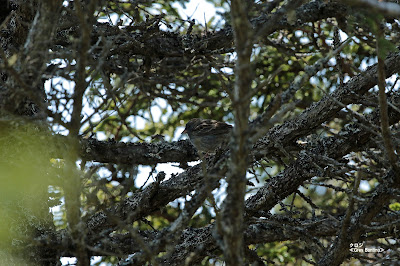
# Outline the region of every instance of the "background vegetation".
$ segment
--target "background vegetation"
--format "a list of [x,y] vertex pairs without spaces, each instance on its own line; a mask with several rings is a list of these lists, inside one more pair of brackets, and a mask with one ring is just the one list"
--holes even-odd
[[[281,1],[207,1],[218,8],[218,15],[206,21],[180,16],[180,11],[189,1],[96,1],[0,0],[0,203],[0,261],[5,265],[61,265],[61,257],[74,257],[78,265],[108,263],[112,265],[226,265],[263,264],[291,265],[390,264],[399,261],[400,190],[399,145],[400,93],[398,83],[400,67],[399,38],[400,5],[395,1],[356,0],[350,1]],[[229,149],[220,149],[200,161],[196,149],[180,135],[186,122],[195,117],[216,119],[234,125]]]

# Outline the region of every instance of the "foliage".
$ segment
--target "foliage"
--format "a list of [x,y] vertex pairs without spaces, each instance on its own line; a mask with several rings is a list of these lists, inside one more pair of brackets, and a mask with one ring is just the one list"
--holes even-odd
[[[237,1],[206,1],[218,8],[217,15],[205,21],[197,17],[179,17],[182,9],[195,1],[65,1],[61,4],[48,0],[23,1],[15,0],[0,11],[1,31],[0,74],[0,192],[3,220],[0,224],[1,253],[11,261],[17,252],[29,250],[22,259],[41,265],[53,265],[63,256],[75,257],[83,264],[90,264],[90,256],[112,265],[193,264],[216,265],[225,261],[234,244],[226,240],[232,228],[230,222],[243,220],[239,232],[239,257],[246,263],[293,265],[336,265],[358,261],[362,263],[394,263],[399,256],[398,243],[400,173],[398,163],[387,159],[399,152],[399,92],[398,88],[400,23],[397,18],[400,5],[391,2],[337,1],[245,1],[238,8],[246,11],[245,16],[235,18],[234,8]],[[200,155],[181,135],[185,123],[195,116],[235,124],[229,150],[218,149],[215,154]],[[233,158],[238,158],[247,165],[245,196],[233,195],[241,182],[234,171]],[[368,248],[382,248],[383,252],[372,252],[365,256],[348,249],[355,243],[361,243]],[[249,100],[248,128],[239,128],[241,106]],[[248,20],[252,29],[246,42],[240,42],[239,26]],[[379,75],[385,75],[386,98],[382,102],[376,86]],[[250,64],[243,64],[243,53],[237,47],[251,47]],[[229,206],[240,206],[237,217],[226,215]],[[383,139],[384,120],[389,123],[390,141]],[[238,156],[240,143],[246,146],[246,156]],[[239,93],[247,93],[240,101],[234,101]],[[243,73],[252,78],[245,86]],[[230,196],[236,200],[237,205],[230,205]],[[380,116],[386,107],[389,116]],[[385,64],[378,63],[378,56]]]

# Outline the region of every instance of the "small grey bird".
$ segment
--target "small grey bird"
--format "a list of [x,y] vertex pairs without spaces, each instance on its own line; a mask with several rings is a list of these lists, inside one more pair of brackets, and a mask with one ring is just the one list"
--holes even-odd
[[196,148],[200,152],[207,152],[205,153],[213,152],[220,146],[223,144],[226,145],[229,141],[229,137],[233,127],[230,125],[223,122],[218,121],[209,119],[193,118],[186,125],[185,129],[182,134],[186,133],[189,137],[191,142]]

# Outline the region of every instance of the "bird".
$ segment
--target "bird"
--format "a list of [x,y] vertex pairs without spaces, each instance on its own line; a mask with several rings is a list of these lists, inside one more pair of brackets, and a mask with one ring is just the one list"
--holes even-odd
[[191,142],[198,151],[199,152],[212,153],[220,146],[228,144],[230,135],[233,127],[227,123],[210,119],[192,118],[186,125],[184,130],[181,134],[187,134]]

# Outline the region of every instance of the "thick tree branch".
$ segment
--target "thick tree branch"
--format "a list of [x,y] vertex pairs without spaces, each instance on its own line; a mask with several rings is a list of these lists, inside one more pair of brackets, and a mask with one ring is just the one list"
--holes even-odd
[[400,6],[396,3],[389,2],[385,2],[373,0],[342,0],[340,1],[351,6],[361,8],[359,7],[364,8],[372,10],[375,12],[382,14],[389,17],[398,17],[400,14]]
[[92,25],[91,21],[93,16],[95,4],[95,0],[91,0],[87,6],[88,10],[85,13],[81,2],[74,2],[74,7],[79,23],[80,35],[77,62],[77,71],[74,77],[74,81],[75,85],[73,95],[73,106],[71,116],[71,121],[67,125],[67,129],[69,130],[68,141],[70,144],[70,152],[66,154],[66,175],[70,180],[64,182],[63,188],[65,192],[65,204],[68,224],[74,244],[76,245],[75,254],[78,261],[78,265],[90,265],[90,259],[86,247],[86,224],[81,221],[81,196],[82,188],[81,175],[75,169],[78,158],[79,142],[78,138],[81,127],[81,117],[83,106],[83,97],[88,86],[86,81],[87,75],[86,70],[88,63],[88,52],[90,48],[90,34],[92,30]]
[[225,261],[229,265],[242,265],[244,253],[243,244],[243,225],[244,199],[246,187],[246,174],[249,161],[248,159],[249,147],[248,137],[249,139],[248,124],[250,109],[251,84],[254,74],[251,67],[250,60],[253,44],[253,34],[250,22],[248,21],[246,4],[239,0],[231,0],[231,17],[234,31],[235,47],[237,55],[237,60],[235,68],[235,75],[236,77],[233,92],[230,96],[233,104],[233,109],[235,125],[233,131],[232,143],[230,144],[231,156],[230,169],[227,176],[228,187],[227,190],[227,196],[223,203],[222,214],[217,218],[218,231],[222,236],[221,248],[223,249]]
[[[384,40],[383,35],[381,31],[379,22],[376,22],[378,30],[376,46],[377,46],[378,66],[378,87],[379,91],[378,96],[378,100],[380,109],[381,131],[386,153],[389,159],[389,161],[395,173],[400,176],[400,169],[398,165],[398,161],[397,156],[394,151],[389,125],[388,110],[388,106],[386,93],[386,89],[384,56],[385,56],[380,43]],[[399,11],[400,10],[400,6],[398,6]]]
[[199,159],[197,152],[189,140],[182,140],[177,142],[139,143],[128,143],[111,141],[101,141],[91,138],[89,139],[83,139],[80,141],[81,145],[80,154],[81,158],[88,161],[94,161],[104,163],[116,163],[128,165],[134,165],[138,164],[149,165],[154,165],[158,163],[177,162],[185,163],[186,162],[195,161]]

